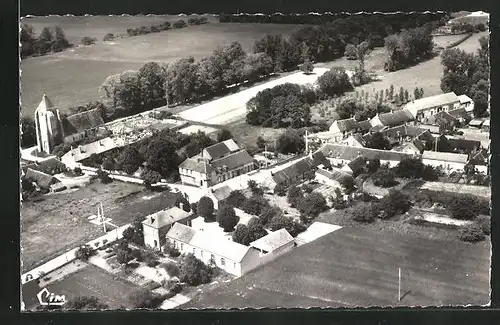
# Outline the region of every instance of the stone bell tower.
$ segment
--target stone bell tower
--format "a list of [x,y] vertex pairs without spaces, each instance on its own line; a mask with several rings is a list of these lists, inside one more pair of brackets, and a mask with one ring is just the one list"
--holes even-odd
[[54,107],[50,99],[44,94],[42,99],[35,112],[35,123],[38,152],[43,152],[49,154],[54,147],[55,146],[63,142],[64,135],[63,132],[63,127],[59,111],[58,109]]

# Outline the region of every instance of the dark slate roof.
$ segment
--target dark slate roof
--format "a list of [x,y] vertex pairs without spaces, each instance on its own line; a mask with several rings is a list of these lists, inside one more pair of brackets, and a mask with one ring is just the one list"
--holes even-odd
[[238,168],[253,162],[253,157],[245,150],[241,150],[227,156],[214,160],[210,162],[211,167],[215,169],[225,166],[230,170]]
[[471,156],[470,163],[476,165],[488,165],[488,155],[487,151],[483,149]]
[[198,155],[190,158],[188,158],[179,165],[179,168],[187,169],[193,171],[206,174],[212,173],[213,169],[210,165],[207,160]]
[[290,181],[303,174],[311,170],[316,167],[313,160],[309,157],[304,157],[306,158],[301,159],[294,163],[280,170],[273,174],[273,178],[277,184],[287,181]]
[[63,125],[64,131],[66,136],[76,133],[95,128],[99,126],[104,125],[104,121],[98,109],[94,109],[79,113],[66,117],[63,121]]
[[471,151],[475,149],[477,149],[481,147],[481,142],[476,140],[465,139],[455,138],[450,138],[446,137],[448,145],[453,149],[461,149]]
[[212,190],[212,192],[213,196],[219,201],[225,200],[229,196],[232,191],[232,190],[229,186],[225,185],[223,186]]
[[371,129],[372,128],[371,124],[369,120],[363,120],[365,121],[360,121],[358,122],[358,126],[361,131],[367,131]]
[[166,235],[166,237],[175,240],[180,241],[185,243],[189,243],[194,236],[195,236],[196,232],[194,229],[188,226],[179,223],[175,223]]
[[410,121],[414,120],[414,117],[409,110],[405,109],[401,109],[393,112],[379,114],[378,116],[381,122],[384,126],[393,126],[403,124]]
[[346,132],[357,129],[359,127],[359,123],[353,118],[347,118],[349,119],[336,120],[335,122],[341,132]]
[[151,227],[159,229],[172,224],[176,222],[179,222],[188,218],[190,214],[187,212],[177,207],[174,207],[162,210],[148,216],[146,218],[142,223]]
[[423,142],[419,139],[414,139],[412,142],[415,146],[421,153],[425,148],[425,146]]
[[351,178],[353,177],[349,174],[337,168],[332,168],[328,170],[322,169],[320,168],[316,170],[316,172],[335,181],[340,182],[342,179],[347,178]]
[[353,160],[358,157],[361,156],[367,159],[374,159],[378,158],[382,160],[400,161],[406,157],[412,156],[408,154],[400,152],[391,151],[349,146],[342,145],[330,143],[323,145],[319,150],[323,152],[327,157],[332,158],[347,160]]
[[204,151],[211,157],[207,157],[207,158],[214,159],[218,159],[229,154],[238,150],[240,150],[239,149],[238,145],[234,142],[235,141],[231,139],[213,145],[205,148]]
[[465,118],[469,115],[468,114],[465,108],[462,107],[457,109],[451,110],[448,111],[448,114],[455,118]]
[[448,113],[446,112],[439,112],[425,119],[424,121],[432,125],[440,125],[453,123],[457,122],[457,119]]
[[35,181],[40,188],[45,188],[47,189],[51,187],[49,186],[55,183],[60,181],[56,179],[56,178],[52,176],[39,171],[28,168],[25,174],[25,178]]
[[313,152],[312,158],[313,156],[313,162],[314,166],[317,166],[322,165],[326,168],[330,168],[331,166],[330,162],[325,156],[322,152],[318,151],[314,153]]
[[349,167],[354,173],[366,166],[366,162],[364,158],[364,157],[359,156],[354,159],[347,164]]

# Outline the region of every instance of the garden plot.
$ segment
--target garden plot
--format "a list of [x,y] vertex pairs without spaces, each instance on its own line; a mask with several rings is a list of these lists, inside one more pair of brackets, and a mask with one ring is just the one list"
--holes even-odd
[[491,187],[487,186],[470,185],[462,184],[451,183],[437,182],[425,182],[420,188],[434,191],[439,192],[449,192],[465,194],[479,196],[477,197],[491,198]]

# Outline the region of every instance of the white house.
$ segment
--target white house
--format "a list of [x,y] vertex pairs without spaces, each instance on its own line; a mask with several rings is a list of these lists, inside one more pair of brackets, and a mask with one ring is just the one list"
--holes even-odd
[[320,222],[315,222],[309,226],[307,230],[299,234],[295,239],[296,244],[299,246],[309,243],[317,239],[326,235],[342,228],[341,226]]
[[185,225],[175,223],[166,235],[168,241],[183,254],[192,254],[206,264],[213,263],[218,267],[231,274],[238,276],[243,275],[260,265],[260,252],[254,248],[236,243],[231,240],[205,234]]
[[375,128],[376,131],[384,127],[392,127],[405,124],[414,120],[415,116],[410,110],[406,109],[402,109],[391,112],[378,114],[371,119],[370,122],[372,128]]
[[422,155],[422,162],[427,165],[430,165],[436,167],[440,166],[447,172],[459,171],[463,171],[468,161],[468,154],[461,154],[444,152],[428,151],[424,151]]
[[142,223],[143,227],[144,239],[145,245],[157,249],[161,249],[165,243],[165,235],[171,228],[174,223],[182,223],[188,225],[190,224],[190,214],[181,209],[176,207],[169,208],[159,211],[146,217]]
[[451,110],[459,108],[461,104],[459,97],[453,92],[448,93],[426,97],[420,99],[414,100],[406,104],[405,108],[409,110],[418,121],[431,116],[437,113],[442,111],[447,112]]

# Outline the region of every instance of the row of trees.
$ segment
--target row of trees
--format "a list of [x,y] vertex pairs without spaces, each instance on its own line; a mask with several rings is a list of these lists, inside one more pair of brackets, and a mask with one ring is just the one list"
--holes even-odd
[[187,27],[189,23],[189,25],[198,25],[208,23],[206,17],[190,17],[187,23],[183,20],[177,20],[173,22],[166,21],[161,23],[148,26],[141,26],[137,28],[130,28],[126,30],[128,36],[134,36],[165,31],[173,28],[176,29]]
[[34,28],[30,25],[26,24],[22,24],[21,27],[20,37],[21,47],[21,57],[24,58],[35,55],[44,55],[51,52],[59,52],[72,46],[67,39],[61,27],[57,26],[51,27],[44,27],[38,37],[36,37]]
[[469,53],[459,49],[454,48],[445,50],[441,55],[441,62],[444,68],[444,72],[441,81],[441,89],[445,92],[449,92],[453,91],[457,94],[465,94],[474,100],[474,115],[477,117],[482,117],[487,115],[487,110],[489,103],[490,74],[489,53],[489,38],[482,36],[479,40],[480,47],[476,53]]

